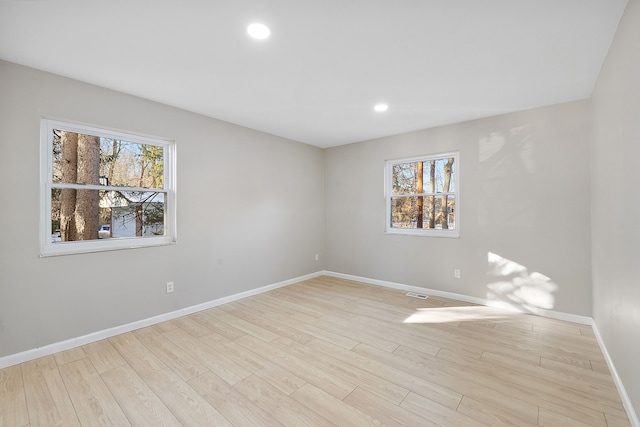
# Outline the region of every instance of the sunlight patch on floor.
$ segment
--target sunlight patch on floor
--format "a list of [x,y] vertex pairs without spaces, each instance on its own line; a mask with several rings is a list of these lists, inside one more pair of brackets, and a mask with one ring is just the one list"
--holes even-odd
[[484,306],[464,306],[460,307],[418,308],[416,312],[404,320],[403,323],[442,323],[468,321],[480,321],[504,319],[511,313],[503,309]]

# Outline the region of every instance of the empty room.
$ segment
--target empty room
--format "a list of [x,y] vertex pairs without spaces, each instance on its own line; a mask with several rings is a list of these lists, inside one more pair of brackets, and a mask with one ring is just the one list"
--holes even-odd
[[0,2],[0,402],[0,426],[136,426],[640,426],[640,167],[640,0],[474,1],[399,0],[151,1],[10,0]]

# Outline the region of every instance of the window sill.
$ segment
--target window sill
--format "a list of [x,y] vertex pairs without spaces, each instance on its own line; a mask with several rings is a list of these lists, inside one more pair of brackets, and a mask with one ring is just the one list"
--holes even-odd
[[387,229],[384,234],[395,235],[404,235],[422,237],[454,238],[460,238],[460,234],[459,231],[452,231],[434,230],[430,229],[428,230],[406,229]]
[[41,250],[39,255],[41,258],[76,254],[100,252],[163,246],[176,245],[176,239],[172,237],[148,237],[146,238],[129,238],[105,239],[83,242],[60,242],[53,244],[45,245]]

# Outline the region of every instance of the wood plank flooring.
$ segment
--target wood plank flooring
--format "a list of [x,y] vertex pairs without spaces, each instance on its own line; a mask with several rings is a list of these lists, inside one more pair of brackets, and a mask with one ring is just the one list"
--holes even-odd
[[404,292],[330,277],[320,277],[36,360],[0,370],[0,426],[87,426],[91,425],[140,426],[498,426],[631,426],[590,326],[521,314],[435,297],[424,300],[407,297]]

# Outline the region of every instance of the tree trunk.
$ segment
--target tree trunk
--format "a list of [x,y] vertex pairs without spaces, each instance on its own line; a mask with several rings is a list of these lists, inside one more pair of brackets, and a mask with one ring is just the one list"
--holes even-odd
[[135,218],[136,236],[141,237],[143,236],[143,210],[142,205],[136,207],[135,216]]
[[[431,195],[429,198],[430,205],[429,220],[429,228],[434,230],[435,226],[435,196]],[[433,195],[435,192],[435,161],[431,159],[430,164],[430,191]]]
[[[424,196],[418,196],[417,205],[417,228],[423,228],[423,223],[424,219],[423,208]],[[417,179],[418,177],[417,186],[417,191],[419,194],[423,193],[423,166],[424,162],[418,162],[417,171]]]
[[[62,180],[63,183],[71,183],[75,184],[77,181],[77,156],[78,134],[70,132],[61,132]],[[60,223],[60,233],[61,241],[72,241],[76,240],[75,212],[76,206],[76,189],[61,189],[61,196]]]
[[[445,193],[450,191],[451,176],[452,172],[452,166],[455,158],[449,158],[444,166],[444,185],[443,192]],[[448,194],[443,194],[441,201],[441,210],[443,215],[442,229],[448,229]]]
[[114,139],[112,143],[112,150],[110,158],[109,168],[107,176],[107,181],[108,179],[107,186],[109,183],[113,183],[114,172],[120,150],[120,145],[118,140]]
[[[76,213],[75,220],[78,240],[90,240],[98,238],[99,218],[99,190],[77,190]],[[77,180],[78,184],[99,185],[100,169],[100,146],[99,137],[82,134],[78,136],[78,178]]]

